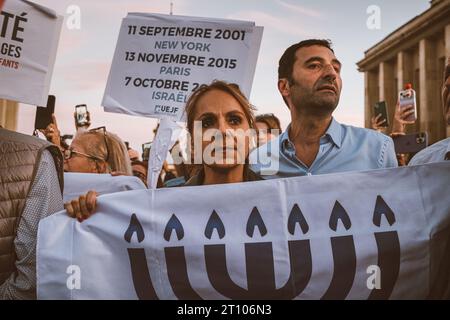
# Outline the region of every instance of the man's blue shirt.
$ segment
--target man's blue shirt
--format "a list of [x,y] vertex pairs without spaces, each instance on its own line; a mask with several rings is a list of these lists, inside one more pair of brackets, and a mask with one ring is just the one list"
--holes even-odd
[[275,139],[253,151],[250,156],[251,169],[265,179],[280,178],[296,176],[322,174],[349,171],[358,171],[399,166],[397,160],[392,139],[385,135],[372,130],[340,124],[333,118],[325,134],[321,137],[319,151],[312,165],[308,167],[297,158],[294,145],[289,138],[289,126],[285,132]]

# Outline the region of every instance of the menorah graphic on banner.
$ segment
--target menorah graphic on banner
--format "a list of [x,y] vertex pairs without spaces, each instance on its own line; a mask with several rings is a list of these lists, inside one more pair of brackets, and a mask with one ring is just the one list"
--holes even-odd
[[[226,244],[204,244],[203,249],[207,274],[212,287],[223,296],[232,299],[293,299],[303,292],[311,279],[313,264],[309,239],[287,241],[290,263],[290,274],[285,284],[277,289],[275,283],[274,260],[272,242],[245,243],[245,263],[247,278],[247,290],[232,281],[227,268]],[[352,288],[356,273],[357,259],[353,235],[336,236],[330,238],[333,258],[333,274],[329,287],[320,299],[345,299]],[[378,253],[378,265],[381,277],[381,287],[372,289],[368,299],[389,299],[398,277],[400,266],[400,244],[397,230],[374,232]],[[184,246],[164,247],[169,282],[177,298],[191,300],[202,299],[189,282]],[[150,277],[145,248],[128,248],[132,277],[136,293],[139,299],[158,299]],[[290,212],[286,226],[288,233],[294,236],[299,231],[306,237],[311,230],[298,204],[294,204]],[[379,229],[383,215],[392,228],[396,221],[394,213],[381,196],[377,196],[372,222]],[[336,200],[329,219],[329,227],[333,232],[337,230],[339,220],[348,232],[353,227],[349,216],[341,204]],[[246,232],[248,237],[252,238],[257,228],[262,238],[269,232],[257,208],[255,206],[247,219]],[[226,227],[214,209],[205,227],[204,236],[210,240],[215,229],[220,240],[226,237]],[[173,231],[178,240],[184,239],[185,229],[174,213],[167,223],[162,237],[169,242]],[[135,232],[139,243],[145,239],[144,229],[134,213],[124,236],[129,244]]]

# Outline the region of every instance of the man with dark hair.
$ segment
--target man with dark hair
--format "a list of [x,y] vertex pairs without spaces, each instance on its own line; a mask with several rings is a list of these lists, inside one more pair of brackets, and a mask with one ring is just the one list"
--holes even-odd
[[[422,150],[414,156],[411,160],[408,165],[417,165],[422,164],[442,161],[446,160],[450,160],[450,136]],[[447,125],[450,125],[450,55],[447,59],[446,66],[444,70],[444,75],[442,89],[442,97],[443,113],[444,119]]]
[[253,152],[250,158],[250,162],[254,171],[268,178],[272,178],[329,173],[347,171],[365,170],[392,167],[397,167],[397,162],[392,139],[375,131],[341,124],[334,119],[332,114],[338,104],[342,88],[341,71],[342,64],[336,57],[329,40],[310,39],[294,44],[285,51],[279,62],[278,89],[290,111],[292,120],[286,131],[278,138],[259,148]]

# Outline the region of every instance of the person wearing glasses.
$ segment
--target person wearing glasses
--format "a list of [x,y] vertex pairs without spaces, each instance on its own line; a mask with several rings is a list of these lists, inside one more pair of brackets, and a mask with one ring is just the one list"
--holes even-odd
[[104,173],[119,172],[128,175],[132,175],[131,164],[128,155],[126,147],[122,140],[116,135],[110,132],[107,132],[105,127],[93,129],[77,134],[68,150],[64,150],[64,170],[67,172],[92,173]]
[[130,190],[145,189],[145,184],[137,177],[133,176],[130,160],[124,142],[116,135],[107,131],[105,127],[101,127],[83,132],[79,132],[68,149],[64,151],[65,188],[64,193],[64,200],[66,209],[70,212],[84,206],[86,197],[95,197],[98,195]]
[[277,137],[282,133],[280,122],[278,118],[272,113],[263,114],[257,115],[255,120],[255,125],[258,131],[258,146],[263,145]]

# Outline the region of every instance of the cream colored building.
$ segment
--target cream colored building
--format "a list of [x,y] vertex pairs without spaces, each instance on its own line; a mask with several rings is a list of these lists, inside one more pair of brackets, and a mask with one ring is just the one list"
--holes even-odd
[[0,126],[7,129],[12,130],[16,130],[17,126],[18,110],[18,103],[16,102],[0,99]]
[[418,119],[415,125],[409,125],[408,132],[428,131],[429,137],[429,144],[433,143],[450,135],[450,130],[446,127],[443,117],[441,91],[446,57],[450,56],[450,0],[432,0],[430,4],[430,8],[414,18],[390,34],[365,52],[365,58],[357,63],[360,71],[365,73],[365,127],[370,127],[374,104],[379,101],[386,101],[388,105],[389,120],[391,125],[398,94],[404,87],[405,83],[411,83],[416,92]]

